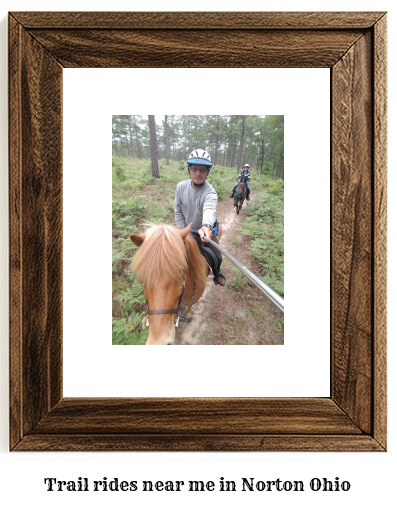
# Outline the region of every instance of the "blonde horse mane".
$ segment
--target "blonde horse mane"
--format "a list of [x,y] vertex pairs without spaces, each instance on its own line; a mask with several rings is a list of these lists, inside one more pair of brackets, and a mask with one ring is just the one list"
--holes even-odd
[[177,229],[172,226],[161,224],[159,225],[154,225],[145,231],[145,239],[135,255],[130,268],[138,281],[145,284],[148,288],[152,288],[159,279],[167,283],[177,280],[182,270],[187,270],[188,266],[186,253],[183,241]]
[[150,226],[144,233],[145,239],[137,251],[131,264],[130,269],[134,274],[136,279],[150,290],[159,279],[166,283],[171,283],[178,279],[182,270],[189,271],[191,277],[195,281],[203,278],[202,271],[199,264],[206,261],[201,254],[196,244],[196,240],[189,235],[183,241],[180,235],[179,231],[176,227],[163,224]]

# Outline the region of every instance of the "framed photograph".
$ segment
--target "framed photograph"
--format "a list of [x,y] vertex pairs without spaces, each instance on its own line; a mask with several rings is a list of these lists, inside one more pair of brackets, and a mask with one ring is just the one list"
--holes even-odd
[[[10,450],[27,451],[386,451],[386,21],[385,12],[349,13],[211,13],[210,23],[206,13],[150,13],[18,12],[9,14],[10,236]],[[330,397],[250,398],[249,387],[245,397],[212,398],[208,397],[63,398],[63,95],[63,68],[121,68],[253,68],[331,68],[331,326]]]
[[[194,115],[190,114],[168,115],[112,115],[112,344],[117,345],[169,344],[196,345],[284,345],[283,293],[284,289],[284,115],[271,115],[250,80],[250,93],[258,98],[261,110],[267,115]],[[161,99],[181,111],[181,104],[177,97],[170,95],[168,83],[189,101],[204,104],[209,111],[210,94],[219,97],[226,82],[229,94],[233,84],[221,74],[226,69],[217,69],[221,85],[203,88],[203,82],[217,82],[211,70],[180,69],[185,78],[177,81],[174,69],[160,70],[159,76],[163,93]],[[121,88],[134,89],[134,96],[139,97],[140,109],[145,98],[152,102],[151,109],[157,109],[152,92],[147,95],[142,87],[152,82],[143,69],[130,69],[134,71]],[[175,310],[163,310],[149,299],[152,293],[158,301],[161,293],[170,297],[172,284],[164,284],[164,278],[172,274],[171,282],[178,282],[173,294]],[[173,241],[166,249],[155,249],[164,233],[177,234],[175,244],[185,228],[187,232],[182,244],[183,250],[176,249]],[[198,231],[209,220],[214,243],[202,243]],[[264,286],[252,284],[238,268],[247,266],[248,275],[260,273]],[[235,80],[233,97],[238,97],[244,89],[244,69],[240,69],[242,78]],[[173,267],[171,252],[191,255],[186,265],[182,262]],[[140,236],[146,229],[155,232],[155,239],[141,245]],[[200,278],[190,269],[201,265]],[[142,82],[140,91],[133,74]],[[124,109],[130,102],[129,96],[125,96]],[[200,365],[201,361],[193,359],[188,363]],[[160,254],[155,257],[147,256],[155,250]],[[255,257],[251,252],[259,242]],[[151,308],[157,312],[146,317]],[[162,273],[155,278],[156,267]],[[203,212],[208,204],[212,211]],[[149,290],[147,281],[154,281]],[[171,368],[166,360],[163,367]],[[134,275],[131,262],[132,257],[135,269]],[[155,224],[151,230],[146,224]],[[103,260],[98,271],[106,264]],[[65,165],[64,174],[70,170]]]
[[[118,68],[69,68],[63,70],[63,391],[64,397],[247,397],[312,397],[330,397],[330,69],[324,68]],[[284,314],[255,287],[247,287],[248,282],[229,260],[223,260],[227,282],[225,288],[216,287],[210,275],[203,296],[193,307],[193,322],[178,325],[176,339],[199,338],[199,345],[231,344],[233,347],[177,347],[167,352],[150,351],[145,347],[108,347],[111,334],[123,344],[132,344],[145,338],[147,331],[123,327],[124,315],[137,316],[131,302],[139,288],[127,272],[134,250],[129,234],[144,232],[146,222],[175,223],[174,201],[177,182],[186,179],[186,158],[191,151],[178,145],[179,162],[159,160],[160,179],[153,179],[149,159],[144,157],[146,139],[140,144],[141,160],[135,135],[135,158],[116,157],[111,145],[109,126],[115,111],[127,111],[139,98],[139,114],[131,118],[132,122],[147,118],[146,111],[156,111],[155,120],[161,124],[165,107],[175,107],[186,125],[191,113],[207,111],[228,112],[231,104],[240,103],[245,112],[266,112],[266,121],[274,121],[273,113],[282,112],[285,119],[284,179],[286,188],[275,194],[272,187],[280,179],[262,175],[254,168],[250,175],[255,198],[237,215],[229,195],[237,179],[237,171],[218,164],[211,172],[217,186],[225,178],[232,178],[220,187],[217,215],[223,229],[220,245],[256,274],[262,276],[256,257],[266,264],[271,243],[266,243],[266,256],[256,249],[253,257],[247,239],[259,238],[268,223],[255,221],[255,210],[284,219],[284,239],[277,238],[277,254],[285,244],[285,292],[288,296],[288,310],[285,314],[286,346],[259,347],[255,354],[249,345],[273,342],[283,333]],[[117,311],[121,287],[126,302],[119,327]],[[285,195],[284,216],[269,211]],[[247,115],[246,139],[250,140],[249,127],[259,123]],[[127,178],[120,182],[114,172],[125,167]],[[258,187],[264,179],[269,191],[258,197]],[[282,295],[276,284],[277,278],[263,281]],[[111,316],[109,301],[110,292],[116,304]],[[171,126],[179,117],[167,115]],[[237,127],[238,141],[241,137],[241,123]],[[119,190],[124,194],[120,206],[118,200]],[[203,88],[202,79],[211,85]],[[195,126],[202,115],[194,117]],[[212,158],[215,152],[207,145]],[[144,198],[147,191],[152,199]],[[109,276],[111,264],[113,280]]]

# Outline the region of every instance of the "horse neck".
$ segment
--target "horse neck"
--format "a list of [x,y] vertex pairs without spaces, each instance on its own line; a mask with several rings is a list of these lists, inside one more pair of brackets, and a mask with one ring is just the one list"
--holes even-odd
[[189,266],[189,275],[195,283],[201,282],[205,283],[208,272],[208,266],[206,261],[204,257],[200,252],[199,248],[196,241],[192,236],[188,235],[185,240],[185,245]]

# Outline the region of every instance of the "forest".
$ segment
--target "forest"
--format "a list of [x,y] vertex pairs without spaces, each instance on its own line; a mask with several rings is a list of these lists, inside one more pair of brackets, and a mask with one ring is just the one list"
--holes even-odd
[[[188,154],[195,148],[202,146],[209,150],[212,156],[212,164],[241,169],[247,163],[254,169],[260,173],[270,174],[279,178],[284,178],[284,115],[257,116],[239,115],[224,116],[208,115],[203,116],[195,115],[180,116],[170,115],[154,122],[157,142],[157,157],[166,159],[166,166],[171,161],[185,161]],[[113,155],[120,157],[130,157],[140,159],[151,158],[150,127],[149,122],[151,118],[135,115],[114,115],[112,123],[112,139]],[[154,177],[159,177],[155,171]]]
[[[136,250],[129,238],[130,234],[143,234],[147,224],[163,223],[175,226],[174,203],[176,186],[180,181],[188,179],[187,158],[193,149],[202,148],[210,153],[213,166],[208,176],[208,181],[218,193],[217,219],[225,230],[219,244],[280,295],[284,296],[284,116],[163,116],[113,115],[112,124],[112,343],[116,345],[136,345],[145,344],[148,332],[142,321],[145,315],[145,300],[142,287],[130,272],[129,267]],[[193,307],[193,323],[179,325],[179,344],[229,345],[234,344],[284,344],[284,316],[230,261],[224,260],[222,269],[228,283],[222,289],[216,288],[209,276],[204,296]],[[250,164],[251,180],[251,201],[245,203],[238,216],[228,196],[236,182],[238,175],[245,163]]]

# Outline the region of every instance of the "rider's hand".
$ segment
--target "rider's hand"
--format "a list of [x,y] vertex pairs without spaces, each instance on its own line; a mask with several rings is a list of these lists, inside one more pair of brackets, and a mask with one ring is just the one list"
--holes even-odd
[[203,242],[208,242],[208,240],[204,238],[204,234],[207,238],[211,239],[212,233],[212,232],[207,226],[203,226],[202,228],[198,230],[198,233],[200,237]]

